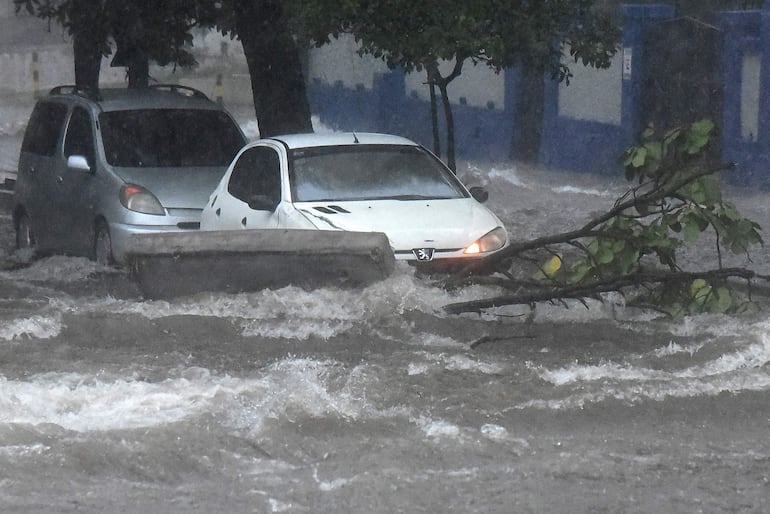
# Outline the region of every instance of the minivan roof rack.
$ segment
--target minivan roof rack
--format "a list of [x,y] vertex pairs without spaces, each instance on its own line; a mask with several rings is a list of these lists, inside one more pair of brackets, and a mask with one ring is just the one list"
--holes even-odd
[[49,92],[49,96],[60,95],[73,94],[93,100],[98,100],[100,97],[98,90],[94,90],[90,88],[86,88],[75,85],[61,85],[52,88]]
[[208,100],[208,96],[202,92],[194,88],[187,86],[176,84],[151,84],[148,88],[167,91],[189,97],[203,98]]

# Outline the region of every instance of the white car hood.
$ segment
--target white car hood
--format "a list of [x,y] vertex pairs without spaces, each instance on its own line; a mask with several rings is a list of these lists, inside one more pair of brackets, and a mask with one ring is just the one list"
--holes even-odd
[[453,249],[460,250],[503,223],[492,212],[472,198],[458,199],[420,200],[402,200],[299,202],[293,205],[319,229],[336,229],[350,231],[366,231],[385,232],[394,250],[409,250],[417,248]]

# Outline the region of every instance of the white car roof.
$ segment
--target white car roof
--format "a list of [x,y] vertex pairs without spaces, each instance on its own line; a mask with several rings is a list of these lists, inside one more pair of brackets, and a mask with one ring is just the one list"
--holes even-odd
[[415,142],[400,136],[386,134],[370,133],[348,132],[349,133],[299,134],[290,134],[265,138],[280,141],[290,149],[313,147],[334,146],[361,144],[403,145],[418,146]]

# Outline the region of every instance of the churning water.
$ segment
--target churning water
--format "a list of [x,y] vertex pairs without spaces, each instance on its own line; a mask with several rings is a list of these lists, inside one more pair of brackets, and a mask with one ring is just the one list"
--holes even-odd
[[[765,310],[741,317],[699,316],[671,322],[624,306],[621,298],[568,307],[540,304],[534,311],[511,307],[476,315],[448,316],[442,306],[495,293],[482,285],[447,292],[402,266],[389,280],[358,290],[284,288],[237,295],[205,294],[169,301],[144,301],[124,272],[103,268],[82,258],[51,257],[0,272],[0,512],[18,512],[760,512],[770,512],[770,318]],[[610,179],[487,165],[468,166],[466,182],[490,187],[492,204],[516,239],[567,229],[610,205],[624,184]],[[742,192],[740,207],[765,225],[770,219],[760,194]],[[13,252],[10,217],[1,218],[4,261],[24,258]],[[768,268],[764,250],[753,255],[756,269]],[[706,255],[698,251],[688,258],[698,264]]]

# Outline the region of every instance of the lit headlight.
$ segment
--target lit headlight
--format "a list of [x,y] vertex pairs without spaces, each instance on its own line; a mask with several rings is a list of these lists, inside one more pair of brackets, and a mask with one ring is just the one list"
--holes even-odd
[[507,240],[507,234],[504,228],[500,227],[497,227],[480,238],[467,247],[464,251],[465,254],[475,254],[491,252],[498,250],[506,244]]
[[140,186],[132,184],[127,184],[122,186],[119,195],[121,204],[128,209],[133,211],[147,214],[160,215],[165,215],[165,211],[159,201],[154,195],[144,188]]

